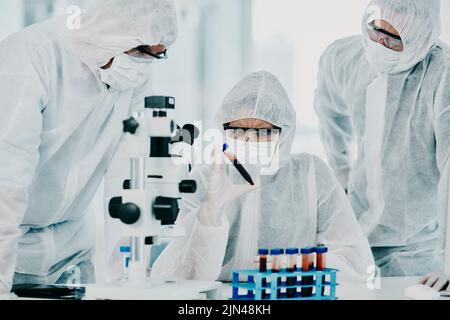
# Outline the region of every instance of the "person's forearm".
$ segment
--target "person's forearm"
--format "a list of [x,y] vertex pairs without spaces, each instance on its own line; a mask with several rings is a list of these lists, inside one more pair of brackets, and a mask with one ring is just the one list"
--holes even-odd
[[228,222],[224,218],[218,226],[207,225],[203,225],[199,220],[196,215],[192,215],[188,221],[183,221],[183,225],[187,228],[185,237],[172,240],[154,264],[152,271],[152,278],[159,279],[174,279],[209,280],[213,281],[217,279],[220,273],[228,239]]
[[9,292],[12,286],[13,278],[16,267],[18,252],[18,241],[21,235],[21,232],[19,226],[26,210],[27,196],[25,188],[11,183],[4,182],[0,182],[0,252],[0,282],[2,286],[2,290]]
[[342,92],[339,87],[337,81],[332,77],[333,73],[332,70],[334,64],[329,60],[329,56],[325,54],[321,59],[318,76],[318,86],[316,92],[314,107],[320,122],[319,130],[321,139],[331,167],[336,171],[341,171],[351,169],[353,134],[353,127],[351,119],[351,114],[344,99],[342,97]]
[[448,161],[447,159],[447,163],[442,167],[444,168],[442,172],[438,188],[438,216],[440,233],[439,235],[437,253],[443,258],[445,271],[444,272],[450,276],[450,254],[449,250],[450,246],[450,236],[449,234],[450,222],[450,170]]
[[327,255],[327,266],[336,269],[340,271],[338,275],[340,283],[349,282],[366,282],[370,276],[367,272],[370,267],[374,266],[374,263],[370,256],[364,255],[359,256],[357,252],[354,254],[350,254],[352,248],[348,248],[344,252],[335,251],[331,250]]
[[191,250],[192,257],[195,265],[194,272],[194,279],[201,280],[209,280],[213,281],[217,280],[221,272],[229,234],[229,223],[225,216],[223,216],[218,225],[214,226],[203,225],[200,221],[197,221],[197,229],[195,233],[196,235],[194,239],[195,243],[192,248],[200,247],[203,242],[204,244],[200,250]]
[[[450,131],[449,127],[450,117],[450,103],[448,95],[437,95],[435,109],[436,116],[434,122],[436,141],[436,159],[440,172],[440,180],[438,186],[438,192],[437,196],[438,204],[439,238],[437,252],[444,258],[445,264],[445,272],[450,275],[450,237],[449,233],[450,217]],[[448,70],[447,75],[440,91],[443,93],[447,92],[450,87],[450,70]]]
[[319,221],[324,222],[318,225],[318,241],[325,244],[329,249],[327,260],[329,266],[340,270],[340,278],[346,281],[359,281],[367,279],[367,268],[374,265],[373,256],[367,239],[362,232],[346,196],[332,176],[329,183],[336,185],[324,194],[330,195],[323,199],[318,208]]
[[[4,85],[0,93],[0,152],[0,276],[2,284],[9,290],[12,284],[17,262],[18,250],[18,241],[21,235],[20,225],[28,208],[28,190],[34,178],[39,164],[42,132],[44,124],[44,111],[49,101],[48,96],[50,85],[42,74],[38,75],[35,68],[45,67],[38,64],[42,61],[46,61],[46,65],[52,65],[49,59],[50,57],[40,50],[34,52],[32,60],[28,52],[24,57],[20,50],[11,55],[17,58],[1,63],[0,68],[0,80]],[[24,66],[34,66],[30,69],[24,69]],[[7,51],[14,48],[3,48]]]
[[352,152],[351,147],[352,145],[350,129],[343,124],[339,125],[335,124],[330,124],[329,121],[335,121],[331,120],[322,119],[320,133],[321,140],[331,167],[335,172],[343,172],[350,171],[352,167]]
[[221,226],[224,222],[223,218],[222,213],[226,204],[219,203],[219,201],[212,202],[214,201],[205,201],[201,208],[199,210],[197,215],[198,221],[202,226],[207,227],[217,227]]

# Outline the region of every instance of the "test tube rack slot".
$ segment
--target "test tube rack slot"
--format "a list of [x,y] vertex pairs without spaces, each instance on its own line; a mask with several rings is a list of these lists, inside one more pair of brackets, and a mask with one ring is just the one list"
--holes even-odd
[[[305,271],[296,271],[292,272],[284,269],[279,272],[260,272],[257,270],[237,270],[232,272],[232,289],[233,291],[232,300],[336,300],[336,288],[338,284],[336,281],[338,270],[334,269],[315,270]],[[287,278],[291,279],[295,278],[295,284],[287,285]],[[309,277],[307,281],[302,281],[305,277]],[[240,279],[246,279],[241,282]],[[288,297],[288,288],[290,292]],[[245,291],[244,294],[239,292]]]

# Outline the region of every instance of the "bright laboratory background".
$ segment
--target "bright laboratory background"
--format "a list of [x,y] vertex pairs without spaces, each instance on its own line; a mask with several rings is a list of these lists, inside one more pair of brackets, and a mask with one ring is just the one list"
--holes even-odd
[[[203,121],[203,130],[214,125],[214,115],[226,93],[247,73],[260,70],[267,70],[277,75],[287,91],[297,112],[298,131],[294,146],[294,152],[309,152],[325,157],[318,136],[318,122],[313,109],[314,93],[316,82],[318,61],[323,50],[335,39],[359,33],[362,14],[369,0],[308,0],[176,0],[179,13],[179,39],[170,50],[170,59],[166,62],[155,64],[156,76],[155,93],[175,96],[177,100],[178,116],[184,122]],[[28,25],[44,20],[52,16],[66,12],[74,5],[85,8],[97,0],[0,0],[0,40]],[[450,0],[442,0],[443,8],[443,39],[450,44]]]
[[[287,91],[297,112],[297,134],[294,146],[294,152],[311,152],[325,159],[318,135],[318,122],[313,109],[314,96],[319,58],[326,46],[336,39],[359,33],[363,11],[370,0],[176,0],[179,12],[179,37],[176,43],[170,50],[170,57],[168,61],[155,64],[155,93],[175,96],[177,100],[177,116],[184,123],[188,122],[203,121],[203,129],[214,126],[214,115],[226,93],[247,73],[260,70],[267,70],[277,75]],[[0,41],[26,26],[65,12],[74,5],[84,8],[97,0],[0,0]],[[450,44],[450,0],[442,0],[443,24],[443,40]],[[104,266],[97,256],[97,276],[103,274]],[[97,237],[99,251],[101,252],[103,235],[100,230]],[[99,214],[96,221],[101,231],[102,218]]]

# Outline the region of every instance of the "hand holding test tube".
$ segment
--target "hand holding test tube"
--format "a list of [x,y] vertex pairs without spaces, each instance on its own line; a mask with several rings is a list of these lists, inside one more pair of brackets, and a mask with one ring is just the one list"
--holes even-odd
[[[220,150],[215,150],[213,154],[213,163],[210,167],[207,189],[207,195],[198,214],[198,218],[202,224],[216,226],[221,225],[222,214],[226,205],[241,196],[258,188],[255,184],[251,185],[250,183],[234,184],[227,175],[224,169],[223,159],[219,158],[224,156],[222,146]],[[225,151],[225,156],[234,163],[237,158],[231,153]]]
[[239,161],[233,153],[227,152],[228,146],[227,144],[224,144],[223,149],[223,151],[227,157],[233,164],[236,169],[247,182],[251,185],[255,185],[249,173]]

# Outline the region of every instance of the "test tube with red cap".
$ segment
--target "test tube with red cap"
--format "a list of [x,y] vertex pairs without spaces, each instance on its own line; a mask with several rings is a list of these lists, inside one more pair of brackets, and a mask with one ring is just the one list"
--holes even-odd
[[[314,269],[314,256],[315,248],[313,247],[309,247],[301,249],[302,259],[302,271],[307,272],[305,271],[310,271]],[[301,296],[304,297],[311,297],[312,295],[313,288],[311,287],[302,287],[301,292]],[[314,277],[312,276],[302,276],[302,280],[301,281],[302,285],[313,285],[314,281]]]
[[[322,271],[326,269],[326,253],[328,252],[328,248],[323,245],[319,245],[315,248],[316,256],[316,270],[318,271]],[[322,276],[322,283],[326,282],[325,281],[325,276]],[[322,295],[324,294],[325,288],[326,287],[322,287]]]
[[[296,272],[297,270],[297,259],[299,251],[297,248],[288,248],[287,250],[286,248],[287,266],[286,271],[289,272]],[[297,278],[298,277],[295,276],[291,277],[287,277],[286,284],[288,286],[295,286],[297,283]],[[287,291],[287,298],[291,298],[296,296],[297,290],[296,288],[288,288]]]

